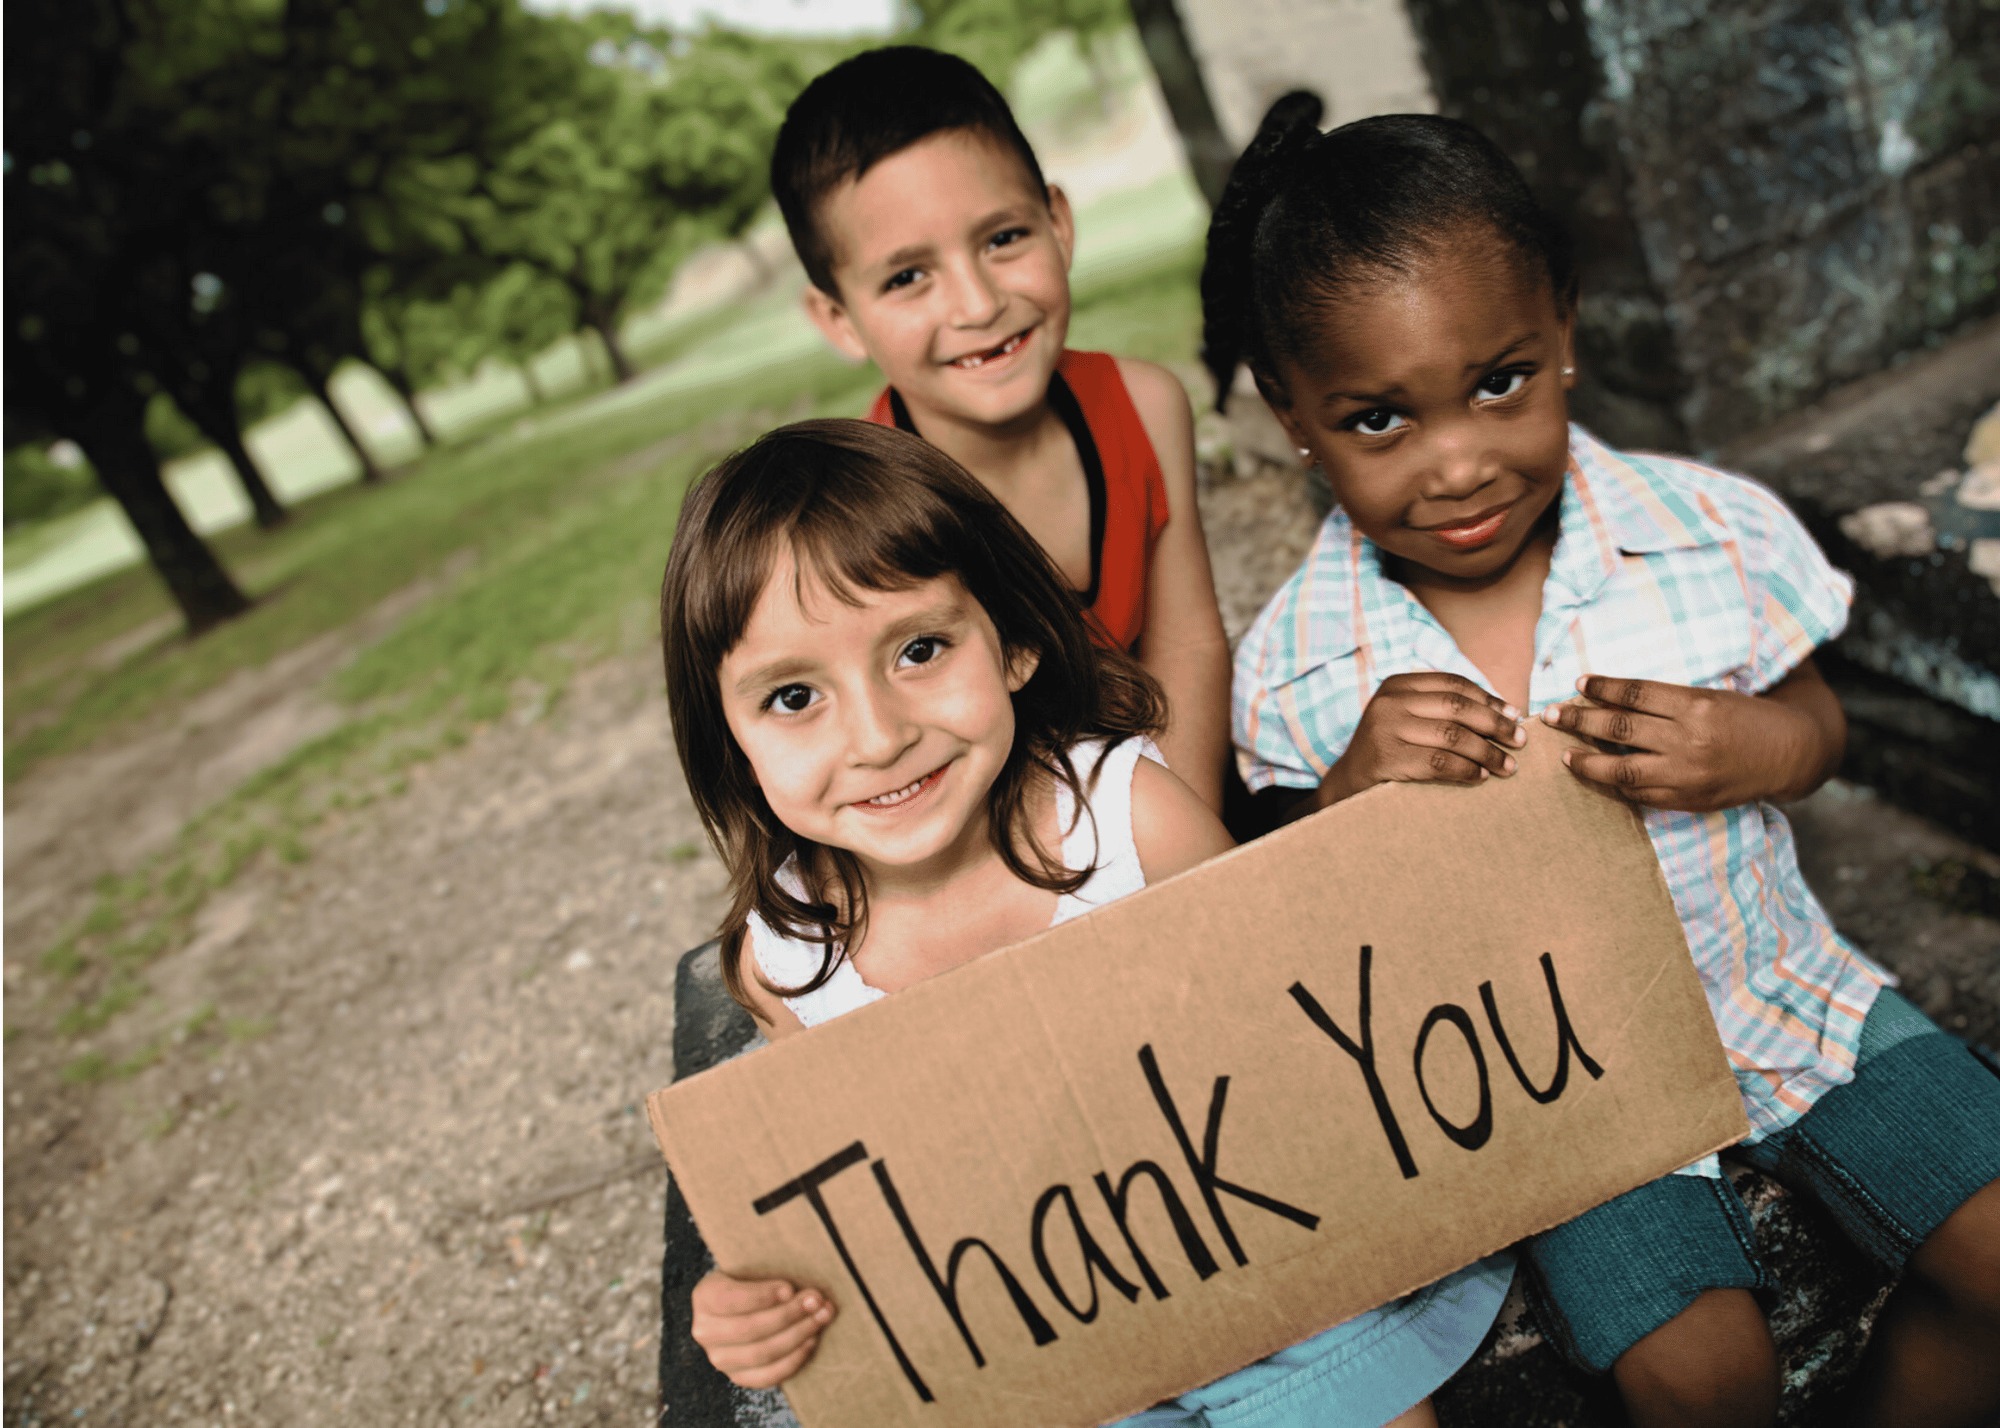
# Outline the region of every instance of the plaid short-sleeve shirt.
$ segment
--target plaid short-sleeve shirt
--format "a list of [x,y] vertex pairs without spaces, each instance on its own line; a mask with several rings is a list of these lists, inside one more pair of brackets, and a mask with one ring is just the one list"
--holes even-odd
[[[1672,458],[1620,454],[1572,426],[1570,463],[1560,500],[1559,533],[1536,630],[1529,712],[1569,699],[1579,677],[1593,672],[1756,694],[1773,686],[1845,625],[1852,589],[1777,497],[1747,479]],[[1796,1121],[1825,1090],[1851,1079],[1861,1026],[1887,974],[1840,937],[1800,873],[1789,823],[1776,807],[1761,802],[1706,815],[1648,809],[1642,812],[1744,1097],[1755,1141]],[[1234,677],[1234,734],[1248,787],[1314,787],[1347,748],[1367,701],[1384,678],[1434,669],[1488,683],[1424,606],[1382,570],[1378,549],[1336,509],[1302,564],[1259,616],[1237,649]]]

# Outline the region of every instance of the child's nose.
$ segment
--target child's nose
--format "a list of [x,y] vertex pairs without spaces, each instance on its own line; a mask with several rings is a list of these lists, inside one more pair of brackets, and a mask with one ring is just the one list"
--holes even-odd
[[914,727],[900,701],[891,691],[869,688],[857,692],[846,701],[849,755],[854,764],[870,767],[886,767],[896,761],[914,740]]
[[1475,432],[1448,429],[1438,434],[1433,444],[1432,476],[1425,494],[1433,499],[1454,500],[1463,499],[1475,493],[1493,479],[1498,469],[1494,454]]
[[983,265],[975,262],[963,265],[953,276],[951,287],[952,306],[951,321],[957,327],[980,328],[989,325],[998,317],[1005,305],[1004,298]]

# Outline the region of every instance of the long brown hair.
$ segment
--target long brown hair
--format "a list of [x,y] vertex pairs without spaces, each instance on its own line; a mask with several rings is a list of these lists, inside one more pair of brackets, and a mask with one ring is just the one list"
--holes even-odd
[[[902,590],[941,576],[955,575],[993,621],[1005,660],[1036,656],[1034,673],[1014,696],[1015,742],[988,794],[989,836],[1011,873],[1039,889],[1073,893],[1093,870],[1069,870],[1033,834],[1030,798],[1045,777],[1066,784],[1084,810],[1084,783],[1068,753],[1083,738],[1118,740],[1159,731],[1166,719],[1159,685],[1132,657],[1093,642],[1076,598],[1039,545],[983,486],[934,446],[893,428],[853,420],[817,420],[777,428],[709,471],[686,497],[663,581],[661,623],[667,691],[678,755],[703,825],[731,872],[732,902],[723,925],[722,972],[733,996],[748,1005],[742,952],[748,916],[754,911],[778,934],[823,948],[817,975],[799,987],[770,989],[795,996],[822,986],[867,926],[867,891],[853,854],[802,838],[775,818],[724,716],[719,677],[722,661],[738,643],[782,551],[837,592]],[[794,858],[802,896],[786,889],[778,874]]]

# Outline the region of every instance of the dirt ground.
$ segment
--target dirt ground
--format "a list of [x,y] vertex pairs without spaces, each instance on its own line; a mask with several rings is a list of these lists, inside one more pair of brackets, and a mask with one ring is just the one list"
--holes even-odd
[[[664,1175],[638,1103],[669,1078],[674,962],[720,914],[723,872],[706,848],[674,762],[653,656],[633,653],[589,669],[549,711],[489,725],[462,747],[412,770],[407,792],[322,825],[303,864],[263,856],[205,908],[193,941],[149,968],[153,1001],[126,1014],[168,1025],[213,1002],[227,1021],[131,1079],[93,1087],[64,1084],[59,1072],[80,1047],[48,1030],[52,987],[33,957],[84,903],[95,872],[131,860],[218,792],[335,718],[310,689],[343,655],[339,640],[219,690],[207,706],[110,747],[41,767],[7,791],[7,1042],[5,1088],[5,1417],[7,1424],[651,1423]],[[1961,1033],[2000,1041],[2000,925],[1984,917],[2000,862],[1840,783],[1798,810],[1807,870],[1855,937],[1906,973],[1917,1000]],[[1313,525],[1292,478],[1269,472],[1215,487],[1204,500],[1232,634],[1308,543]],[[347,649],[396,615],[388,608],[346,633]]]

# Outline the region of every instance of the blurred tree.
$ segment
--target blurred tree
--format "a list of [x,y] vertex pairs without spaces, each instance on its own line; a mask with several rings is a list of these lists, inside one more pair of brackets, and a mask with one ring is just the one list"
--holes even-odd
[[104,489],[74,443],[25,440],[7,450],[4,459],[4,521],[10,528],[21,522],[46,520],[83,507],[101,495]]
[[161,165],[157,123],[133,95],[126,55],[135,35],[129,12],[111,0],[23,0],[9,9],[11,35],[5,48],[6,158],[5,170],[6,270],[5,399],[10,430],[43,430],[68,437],[82,449],[105,489],[118,500],[194,634],[247,608],[248,602],[182,515],[162,480],[158,457],[146,438],[145,413],[157,386],[145,369],[148,347],[127,303],[144,255],[163,247],[187,213],[179,174]]
[[517,366],[532,400],[538,404],[546,398],[534,370],[535,359],[557,341],[577,330],[577,308],[572,290],[528,263],[513,263],[473,295],[468,329],[478,334],[482,347],[480,355],[495,355]]
[[1088,59],[1095,42],[1133,21],[1125,0],[911,0],[918,21],[907,40],[957,54],[979,67],[995,84],[1005,90],[1019,61],[1049,33],[1064,30],[1074,33],[1080,48]]
[[766,200],[769,153],[786,107],[807,78],[797,49],[719,30],[672,42],[628,28],[622,43],[605,29],[619,17],[603,16],[593,25],[543,18],[537,43],[551,68],[569,62],[574,77],[560,104],[546,107],[534,128],[497,160],[484,185],[493,203],[477,240],[489,255],[532,265],[569,289],[578,318],[602,340],[618,381],[629,380],[633,370],[618,338],[619,322],[630,305],[659,295],[680,260],[705,241],[738,236]]

